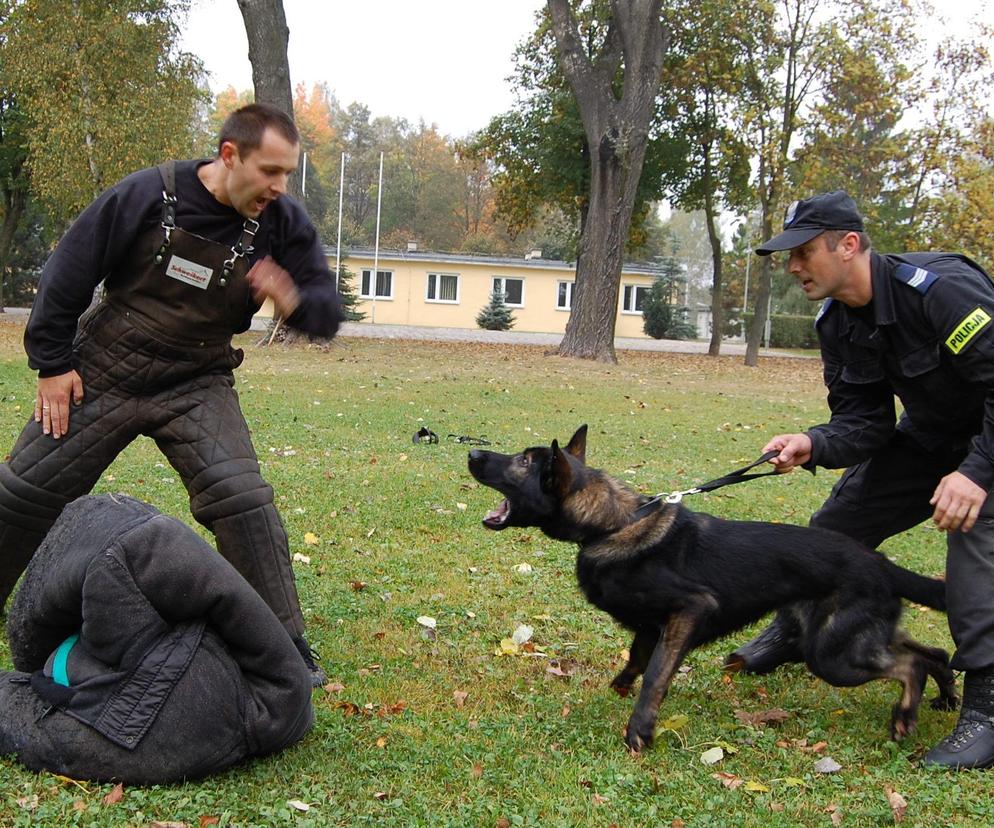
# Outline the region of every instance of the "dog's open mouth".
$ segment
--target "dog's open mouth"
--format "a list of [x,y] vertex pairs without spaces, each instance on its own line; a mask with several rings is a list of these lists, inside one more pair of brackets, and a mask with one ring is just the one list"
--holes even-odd
[[510,502],[505,498],[497,508],[487,513],[483,520],[483,525],[492,530],[499,530],[505,528],[506,523],[511,511]]

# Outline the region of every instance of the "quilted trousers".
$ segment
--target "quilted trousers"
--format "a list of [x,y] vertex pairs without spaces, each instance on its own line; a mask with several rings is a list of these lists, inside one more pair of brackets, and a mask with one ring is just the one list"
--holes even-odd
[[58,440],[42,433],[41,425],[30,419],[17,441],[7,463],[0,465],[0,608],[4,604],[39,543],[67,503],[90,492],[108,466],[137,436],[151,437],[186,486],[193,517],[215,535],[218,550],[259,593],[294,638],[305,631],[289,555],[288,537],[273,502],[273,490],[263,479],[234,385],[232,372],[243,356],[227,344],[203,347],[166,344],[137,328],[128,315],[104,303],[83,318],[74,348],[74,363],[83,380],[84,402],[71,408],[68,433]]

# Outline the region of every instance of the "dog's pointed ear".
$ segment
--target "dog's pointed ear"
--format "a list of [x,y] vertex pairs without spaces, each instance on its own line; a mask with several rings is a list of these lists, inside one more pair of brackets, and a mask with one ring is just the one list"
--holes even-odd
[[548,465],[544,472],[542,479],[542,487],[544,491],[563,497],[568,493],[572,484],[573,470],[566,455],[559,446],[558,441],[554,439],[551,445],[551,454]]
[[588,426],[585,423],[576,430],[565,450],[585,464],[586,439]]

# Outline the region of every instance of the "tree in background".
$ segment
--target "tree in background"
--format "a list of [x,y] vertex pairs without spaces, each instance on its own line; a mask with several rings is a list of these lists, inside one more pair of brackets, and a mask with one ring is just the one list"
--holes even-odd
[[[760,3],[756,10],[756,25],[744,30],[729,33],[730,38],[743,37],[746,78],[739,117],[742,131],[748,138],[756,170],[753,189],[760,211],[761,238],[771,238],[774,222],[781,214],[792,145],[801,125],[801,115],[826,75],[829,64],[829,46],[833,41],[834,15],[826,15],[823,0],[784,0],[780,9],[771,2]],[[755,310],[747,338],[745,364],[755,366],[758,362],[759,345],[765,328],[772,285],[771,257],[763,257],[759,264],[754,295]]]
[[679,249],[675,239],[670,236],[670,252],[663,257],[660,266],[660,272],[642,301],[643,329],[648,336],[657,339],[691,339],[697,334],[694,326],[687,321],[688,307],[677,303],[686,278],[677,256]]
[[[281,0],[237,0],[248,40],[248,57],[251,65],[255,101],[275,106],[290,116],[294,115],[292,90],[287,51],[289,32]],[[292,196],[300,196],[300,168],[289,179],[288,190]]]
[[505,331],[513,327],[515,320],[510,309],[506,304],[504,293],[499,290],[493,290],[488,304],[477,314],[476,321],[478,327],[488,330]]
[[0,313],[9,299],[8,290],[13,272],[9,265],[16,235],[28,208],[29,198],[29,175],[27,165],[27,140],[25,136],[27,121],[15,91],[8,86],[9,80],[1,70],[5,64],[6,24],[10,9],[9,3],[0,0]]
[[581,229],[572,309],[559,350],[560,355],[615,362],[614,337],[617,298],[626,243],[638,195],[668,38],[660,18],[661,0],[645,0],[635,3],[612,0],[606,27],[599,32],[595,26],[582,34],[569,0],[547,0],[560,65],[576,100],[588,152],[589,186]]
[[111,184],[131,172],[171,157],[187,157],[192,153],[197,110],[204,96],[197,84],[202,74],[201,62],[178,48],[179,33],[176,21],[188,5],[182,0],[106,0],[100,3],[77,0],[23,0],[14,5],[7,20],[2,71],[6,88],[16,90],[18,105],[26,118],[25,132],[32,189],[57,225],[64,224]]
[[566,2],[552,1],[540,19],[536,33],[516,51],[516,82],[518,101],[514,109],[491,120],[474,142],[475,151],[494,165],[493,183],[497,215],[514,234],[535,230],[538,217],[559,214],[578,242],[576,291],[567,331],[560,353],[613,360],[613,335],[620,266],[626,252],[644,243],[648,216],[682,162],[683,144],[666,130],[667,123],[657,101],[664,44],[658,3],[581,3],[573,13]]
[[345,265],[340,264],[338,274],[338,294],[345,321],[360,321],[366,317],[365,313],[358,310],[359,298],[355,288],[354,275]]
[[[708,354],[719,356],[722,337],[724,309],[722,261],[722,239],[718,224],[719,212],[746,205],[749,195],[749,155],[747,146],[733,126],[732,112],[745,84],[743,32],[763,17],[756,14],[756,2],[749,0],[731,4],[723,0],[692,0],[688,3],[676,2],[669,5],[667,17],[674,29],[670,52],[665,66],[660,95],[671,98],[675,124],[671,128],[684,136],[688,148],[686,173],[673,183],[671,201],[682,210],[703,210],[711,255],[711,305],[712,327]],[[739,32],[738,36],[729,38],[729,32]]]

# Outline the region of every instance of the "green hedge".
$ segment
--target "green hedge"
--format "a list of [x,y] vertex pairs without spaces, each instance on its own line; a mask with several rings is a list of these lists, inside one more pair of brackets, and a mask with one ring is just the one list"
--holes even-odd
[[[772,319],[770,347],[779,348],[806,349],[818,349],[818,341],[814,324],[815,316],[783,315],[774,314]],[[751,326],[753,317],[753,313],[745,313],[743,317],[744,332],[748,332]]]

